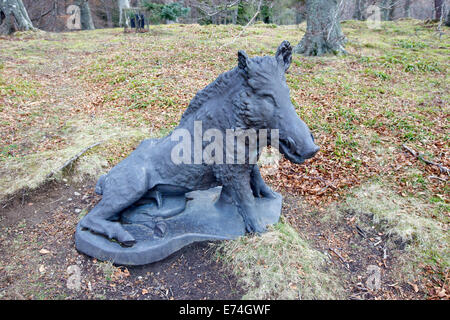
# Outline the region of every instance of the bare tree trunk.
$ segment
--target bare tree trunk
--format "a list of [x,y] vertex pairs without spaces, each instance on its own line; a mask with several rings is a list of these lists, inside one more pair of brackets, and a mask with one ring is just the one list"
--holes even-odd
[[240,2],[240,1],[236,4],[236,8],[233,10],[232,17],[232,24],[236,24],[237,22],[238,13]]
[[53,28],[52,26],[53,31],[56,31],[57,26],[58,12],[58,2],[59,1],[55,0],[53,2]]
[[15,31],[35,30],[31,21],[29,17],[26,9],[23,4],[22,0],[0,0],[0,33],[9,34]]
[[411,0],[405,0],[405,4],[404,8],[405,12],[405,17],[410,18],[411,16],[411,7],[410,9],[411,4]]
[[81,23],[81,28],[84,30],[94,30],[95,28],[92,18],[91,12],[88,0],[77,0],[76,4],[80,7]]
[[106,0],[101,0],[101,2],[103,5],[104,10],[105,12],[107,23],[108,28],[112,28],[113,26],[112,14],[110,5],[109,4]]
[[450,10],[449,10],[447,15],[445,25],[449,27],[450,27]]
[[113,23],[111,9],[109,7],[105,7],[105,11],[106,15],[107,23],[108,28],[112,28],[113,27]]
[[129,0],[118,0],[119,14],[119,26],[122,27],[123,27],[125,23],[126,28],[127,27],[129,27],[129,23],[128,18],[123,19],[123,9],[130,8],[130,4]]
[[366,5],[365,0],[355,0],[355,10],[353,16],[354,19],[363,21],[364,19],[365,21],[365,13]]
[[335,53],[333,54],[346,53],[344,46],[346,41],[345,37],[341,29],[339,21],[341,1],[335,0],[307,0],[306,6],[307,24],[307,29],[305,35],[296,47],[295,46],[294,52],[309,56],[319,56],[328,53]]
[[395,4],[394,0],[383,0],[381,5],[382,19],[382,20],[386,21],[390,21],[394,19],[393,18],[395,8]]
[[435,10],[435,18],[438,22],[440,20],[443,13],[444,3],[444,1],[442,0],[434,0]]

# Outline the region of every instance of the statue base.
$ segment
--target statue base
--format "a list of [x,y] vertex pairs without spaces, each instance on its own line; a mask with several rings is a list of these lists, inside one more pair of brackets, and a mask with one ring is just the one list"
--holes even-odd
[[[103,261],[110,261],[116,264],[125,265],[143,265],[162,260],[185,246],[197,241],[220,240],[230,240],[246,234],[244,222],[235,205],[223,203],[219,206],[215,204],[220,197],[221,186],[204,191],[195,191],[188,193],[184,196],[173,196],[165,197],[161,208],[157,208],[156,203],[137,204],[123,211],[121,215],[123,227],[135,237],[137,243],[130,247],[124,247],[119,243],[85,229],[78,224],[75,236],[76,247],[78,251]],[[266,225],[271,225],[277,223],[281,215],[282,195],[275,193],[275,198],[255,198],[255,204],[260,215],[261,221]]]

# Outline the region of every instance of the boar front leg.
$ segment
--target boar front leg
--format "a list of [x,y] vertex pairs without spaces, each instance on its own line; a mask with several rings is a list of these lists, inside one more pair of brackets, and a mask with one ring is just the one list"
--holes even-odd
[[270,187],[266,184],[261,175],[259,168],[257,164],[255,164],[250,175],[251,179],[250,178],[250,183],[253,193],[254,196],[259,198],[260,197],[270,198],[272,199],[276,197]]
[[251,179],[251,173],[253,169],[253,166],[223,165],[215,167],[214,172],[216,177],[222,185],[222,193],[221,198],[227,199],[231,200],[233,204],[237,206],[238,210],[244,221],[246,229],[249,232],[261,233],[266,231],[266,226],[261,222],[260,215],[256,208],[255,199],[250,183]]
[[260,213],[256,209],[255,199],[251,188],[249,183],[237,183],[232,185],[232,195],[233,201],[236,205],[240,213],[243,218],[247,231],[250,232],[261,233],[266,231],[266,227],[260,219]]

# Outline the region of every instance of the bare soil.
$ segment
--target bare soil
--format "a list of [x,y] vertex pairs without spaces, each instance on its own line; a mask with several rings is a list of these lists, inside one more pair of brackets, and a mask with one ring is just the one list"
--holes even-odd
[[[356,211],[342,208],[342,217],[335,220],[320,221],[324,214],[320,207],[306,207],[298,196],[284,194],[283,208],[285,217],[298,231],[302,237],[308,240],[316,249],[321,251],[330,257],[335,265],[343,282],[349,299],[356,300],[389,299],[425,299],[425,286],[421,284],[408,283],[398,278],[398,262],[396,257],[403,254],[406,245],[399,240],[395,249],[387,246],[388,235],[376,231],[369,219],[361,221],[359,225],[355,222]],[[375,275],[375,270],[379,270],[379,286],[372,280]]]
[[[50,182],[32,193],[23,192],[1,206],[0,237],[0,293],[2,299],[240,299],[244,293],[236,278],[215,256],[216,244],[211,242],[196,243],[186,247],[160,262],[137,267],[120,267],[94,259],[78,252],[74,245],[74,232],[81,215],[89,211],[101,198],[94,193],[95,182],[89,181],[81,185],[69,182],[63,183]],[[369,221],[360,225],[355,224],[352,210],[344,212],[343,223],[321,223],[319,218],[323,215],[315,208],[306,208],[300,197],[284,193],[283,215],[315,248],[329,255],[335,264],[350,299],[424,299],[424,291],[417,290],[416,284],[404,283],[395,278],[396,255],[404,249],[404,244],[400,243],[394,254],[385,247],[387,236],[371,229]],[[370,274],[370,266],[378,266],[381,273],[380,290],[369,290],[367,283]],[[71,274],[67,268],[74,265],[79,267],[81,279],[80,290],[70,289],[67,284]]]
[[[101,198],[94,193],[95,181],[78,184],[67,182],[49,182],[33,192],[22,191],[0,207],[0,298],[5,299],[240,299],[245,292],[238,283],[238,279],[215,256],[216,244],[212,242],[197,243],[186,247],[160,262],[137,267],[114,266],[81,254],[75,249],[74,236],[76,225],[82,215],[88,212]],[[320,207],[306,207],[301,197],[283,192],[283,215],[314,248],[328,255],[334,263],[350,299],[426,299],[425,284],[405,282],[397,278],[397,258],[405,248],[405,244],[400,242],[394,250],[385,246],[389,236],[376,231],[369,220],[356,223],[354,217],[356,213],[348,209],[341,211],[342,217],[336,220],[321,221],[325,214]],[[80,269],[81,290],[70,289],[67,284],[71,275],[67,268],[75,265]],[[373,275],[373,266],[378,267],[380,272],[380,288],[372,291],[368,284],[369,276]]]
[[[233,275],[225,269],[214,256],[214,243],[205,242],[189,245],[160,262],[137,267],[118,267],[97,260],[77,252],[74,245],[74,232],[80,213],[89,211],[100,199],[93,191],[95,183],[91,181],[81,185],[75,185],[68,183],[50,183],[31,193],[23,192],[1,206],[0,237],[0,294],[2,299],[239,299],[242,295],[242,291]],[[80,272],[81,290],[70,289],[67,284],[73,272],[68,272],[69,266],[77,265]]]

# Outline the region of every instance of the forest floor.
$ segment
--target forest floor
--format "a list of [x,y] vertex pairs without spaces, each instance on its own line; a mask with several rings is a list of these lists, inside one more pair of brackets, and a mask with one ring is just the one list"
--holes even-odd
[[[128,155],[143,138],[164,136],[176,126],[184,110],[197,91],[237,64],[237,50],[245,49],[249,56],[273,54],[283,39],[296,44],[305,32],[305,26],[280,26],[260,24],[247,28],[238,39],[241,26],[153,25],[148,33],[135,34],[116,29],[64,33],[24,32],[0,40],[0,299],[197,299],[269,298],[310,299],[449,299],[449,201],[448,174],[442,168],[450,168],[449,147],[449,87],[448,70],[450,47],[448,28],[413,20],[381,23],[381,29],[369,29],[365,22],[346,21],[341,24],[348,39],[348,55],[311,58],[295,55],[287,77],[293,103],[300,117],[310,126],[321,149],[317,156],[299,166],[282,159],[277,171],[262,167],[263,176],[273,188],[284,195],[283,220],[262,236],[248,236],[232,241],[191,245],[161,262],[137,268],[121,267],[87,257],[74,250],[74,234],[76,223],[100,198],[93,193],[96,178]],[[101,143],[84,153],[70,166],[59,170],[66,161],[97,142]],[[75,269],[80,271],[81,287],[76,291],[70,284]]]

